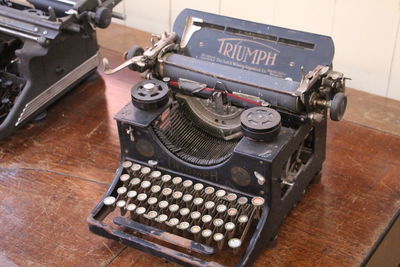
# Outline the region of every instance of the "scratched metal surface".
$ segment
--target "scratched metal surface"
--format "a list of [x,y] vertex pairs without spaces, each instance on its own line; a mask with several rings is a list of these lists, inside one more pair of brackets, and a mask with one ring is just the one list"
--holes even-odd
[[[111,181],[119,160],[119,144],[113,115],[129,101],[130,85],[140,77],[131,72],[125,71],[115,76],[108,76],[80,87],[72,92],[50,109],[48,118],[42,122],[25,126],[12,137],[0,142],[0,237],[0,266],[44,266],[174,266],[165,261],[91,234],[87,229],[86,216],[97,203]],[[327,159],[325,164],[321,183],[311,186],[303,199],[287,219],[280,230],[276,247],[266,250],[254,266],[325,265],[355,266],[361,262],[380,235],[400,205],[400,137],[347,121],[329,124]],[[115,62],[122,59],[118,53],[103,50],[103,54]]]

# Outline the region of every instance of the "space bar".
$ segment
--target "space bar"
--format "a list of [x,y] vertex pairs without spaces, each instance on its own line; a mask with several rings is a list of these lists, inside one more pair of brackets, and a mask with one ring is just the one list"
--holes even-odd
[[122,226],[153,238],[167,242],[174,245],[206,255],[210,255],[214,254],[214,248],[204,245],[186,238],[172,234],[156,228],[136,222],[132,220],[122,217],[117,217],[113,220],[115,224]]

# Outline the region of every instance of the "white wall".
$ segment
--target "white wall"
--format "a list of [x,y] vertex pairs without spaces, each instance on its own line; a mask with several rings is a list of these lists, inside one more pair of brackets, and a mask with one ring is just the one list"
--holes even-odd
[[126,14],[128,18],[124,23],[128,26],[155,33],[169,31],[177,15],[183,8],[192,8],[234,17],[332,36],[336,47],[334,66],[336,70],[344,72],[347,77],[351,77],[352,81],[348,81],[348,86],[371,93],[400,100],[400,36],[399,32],[400,14],[400,0],[201,0],[163,0],[141,1],[125,0],[118,9]]

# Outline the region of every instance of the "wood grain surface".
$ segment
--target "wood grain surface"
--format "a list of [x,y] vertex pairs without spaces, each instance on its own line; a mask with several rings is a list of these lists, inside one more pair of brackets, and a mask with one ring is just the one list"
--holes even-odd
[[[95,235],[88,231],[86,218],[92,208],[98,203],[110,182],[119,163],[119,142],[113,115],[129,101],[131,85],[141,78],[135,73],[126,70],[114,76],[102,76],[95,81],[81,85],[51,107],[47,118],[41,122],[24,126],[12,137],[0,142],[0,266],[175,266],[162,260]],[[327,155],[321,183],[310,186],[303,199],[286,220],[280,230],[277,245],[273,248],[265,250],[254,266],[358,266],[366,256],[400,206],[400,137],[374,129],[367,123],[363,124],[346,121],[329,123]],[[120,54],[103,48],[102,52],[114,65],[122,61]]]

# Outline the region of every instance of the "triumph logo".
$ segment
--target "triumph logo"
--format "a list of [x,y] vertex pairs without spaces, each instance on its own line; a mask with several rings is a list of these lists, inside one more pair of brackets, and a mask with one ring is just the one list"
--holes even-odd
[[[235,38],[225,38],[223,39],[218,39],[220,46],[218,52],[220,54],[234,60],[238,62],[246,63],[250,63],[255,65],[259,65],[274,66],[278,55],[279,51],[267,45],[252,40]],[[261,49],[265,47],[267,49]]]

